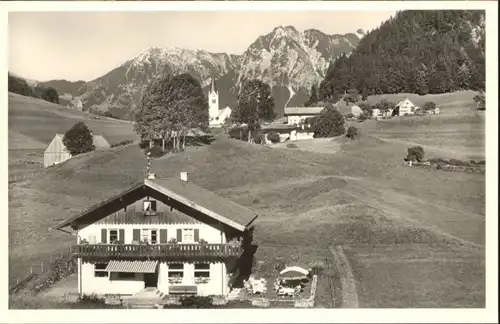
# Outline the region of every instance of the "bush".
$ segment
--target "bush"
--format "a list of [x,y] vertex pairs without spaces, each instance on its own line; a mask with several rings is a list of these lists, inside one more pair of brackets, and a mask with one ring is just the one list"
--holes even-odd
[[422,108],[424,112],[434,110],[436,107],[436,103],[431,101],[427,101],[429,102],[425,102]]
[[64,144],[68,150],[72,155],[76,155],[92,151],[96,148],[93,143],[93,137],[88,127],[82,122],[78,122],[70,129],[65,133],[63,140]]
[[116,144],[111,145],[112,149],[114,147],[124,146],[132,143],[134,141],[130,140],[124,140]]
[[325,137],[333,137],[341,135],[345,133],[345,120],[343,115],[331,105],[327,106],[322,111],[320,115],[314,120],[314,124],[312,126],[314,133],[314,138]]
[[212,298],[208,296],[188,296],[190,297],[185,297],[180,300],[181,304],[183,308],[212,308],[213,304],[212,302]]
[[351,140],[358,136],[359,134],[359,132],[357,128],[353,126],[349,126],[346,134],[347,138],[351,139]]
[[285,146],[288,148],[297,148],[299,147],[295,144],[293,143],[289,143]]
[[59,104],[59,96],[57,92],[54,88],[50,87],[49,88],[43,89],[41,95],[42,99],[46,101],[54,103]]
[[424,158],[425,153],[423,148],[420,146],[413,146],[415,147],[408,148],[408,153],[406,159],[407,161],[418,162],[422,162]]
[[279,133],[275,132],[270,132],[269,134],[268,132],[267,139],[269,140],[273,143],[279,143],[280,141],[280,137]]

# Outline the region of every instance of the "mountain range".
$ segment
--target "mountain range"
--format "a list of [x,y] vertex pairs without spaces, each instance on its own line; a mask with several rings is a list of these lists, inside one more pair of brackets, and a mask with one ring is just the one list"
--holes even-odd
[[82,81],[53,80],[44,82],[38,82],[39,86],[56,88],[61,98],[61,102],[75,98],[81,99],[86,109],[103,112],[108,111],[121,118],[132,119],[134,110],[139,102],[143,88],[153,79],[168,74],[189,73],[199,81],[207,93],[211,78],[215,78],[219,94],[220,109],[226,106],[235,107],[238,93],[244,83],[252,79],[260,79],[271,86],[275,103],[275,110],[278,115],[282,115],[285,105],[302,105],[308,99],[311,87],[320,83],[323,79],[331,62],[341,55],[351,53],[364,33],[361,29],[354,33],[329,35],[315,29],[300,31],[292,26],[277,26],[270,33],[258,37],[241,55],[222,53],[211,53],[206,51],[181,48],[148,48],[131,59],[97,79],[88,82]]

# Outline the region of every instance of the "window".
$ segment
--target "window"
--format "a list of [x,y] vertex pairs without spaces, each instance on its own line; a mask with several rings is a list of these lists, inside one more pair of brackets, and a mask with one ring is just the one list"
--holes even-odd
[[152,244],[154,244],[158,243],[158,239],[157,230],[151,230],[151,240],[150,240]]
[[216,103],[216,99],[212,99],[212,103],[215,104]]
[[157,202],[153,200],[146,200],[144,201],[143,202],[143,209],[145,213],[145,215],[156,215],[157,207]]
[[145,242],[148,242],[154,244],[158,243],[158,231],[155,229],[142,229],[141,234],[141,240]]
[[109,242],[112,243],[119,240],[118,230],[109,230]]
[[183,229],[183,233],[182,242],[187,242],[185,243],[194,242],[194,230],[192,229]]
[[194,274],[195,278],[209,278],[210,276],[210,264],[206,263],[196,263],[195,266],[195,270]]
[[184,274],[184,264],[178,263],[180,264],[169,264],[168,269],[168,274],[169,278],[183,278]]
[[94,266],[94,277],[107,277],[109,276],[109,272],[105,271],[106,267],[107,267],[108,263],[96,263]]
[[118,279],[134,279],[135,277],[135,273],[131,272],[117,272],[116,275]]

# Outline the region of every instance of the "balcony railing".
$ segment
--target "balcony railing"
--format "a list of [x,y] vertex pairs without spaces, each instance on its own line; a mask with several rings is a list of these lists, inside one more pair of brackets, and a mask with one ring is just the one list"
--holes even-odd
[[151,244],[147,245],[143,244],[85,244],[76,246],[76,253],[78,257],[107,257],[132,258],[143,257],[165,259],[173,258],[206,257],[229,257],[241,255],[243,250],[241,245],[231,244]]

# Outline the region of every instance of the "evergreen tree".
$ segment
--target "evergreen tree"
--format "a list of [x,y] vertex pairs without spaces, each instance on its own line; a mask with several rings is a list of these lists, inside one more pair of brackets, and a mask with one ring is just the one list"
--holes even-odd
[[303,105],[306,107],[310,107],[316,105],[319,101],[317,92],[317,88],[315,84],[314,83],[311,89],[311,93],[310,97],[307,102]]
[[324,79],[319,86],[319,100],[329,100],[342,95],[351,88],[356,88],[363,93],[377,94],[385,93],[411,92],[421,94],[450,92],[458,89],[485,90],[484,11],[450,10],[408,10],[398,12],[395,17],[384,22],[380,27],[369,32],[361,40],[349,57],[342,55],[338,57],[331,63]]

